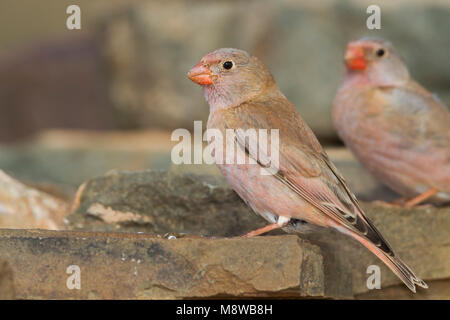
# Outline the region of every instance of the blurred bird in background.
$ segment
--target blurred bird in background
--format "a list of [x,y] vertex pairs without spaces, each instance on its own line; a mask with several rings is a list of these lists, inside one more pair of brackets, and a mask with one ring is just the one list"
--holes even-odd
[[365,38],[349,43],[345,54],[346,69],[344,77],[333,103],[333,119],[337,132],[346,145],[372,174],[389,187],[407,199],[403,206],[412,207],[424,201],[439,203],[450,202],[450,113],[438,98],[412,79],[407,68],[391,44],[381,39]]
[[[188,77],[203,87],[204,93],[210,107],[208,129],[218,129],[224,136],[227,129],[235,130],[235,140],[239,150],[246,158],[245,164],[217,164],[221,172],[239,195],[246,202],[259,214],[272,224],[249,233],[244,236],[255,236],[281,227],[286,231],[293,231],[296,221],[300,220],[313,225],[328,228],[334,228],[360,242],[379,258],[414,292],[416,284],[427,289],[425,282],[418,278],[411,269],[396,256],[390,246],[364,214],[358,202],[308,126],[295,110],[293,106],[279,90],[269,70],[261,61],[245,52],[237,49],[219,49],[204,56],[198,64],[189,71]],[[279,167],[273,168],[272,175],[261,175],[262,164],[260,160],[268,157],[261,145],[261,141],[257,141],[258,151],[250,147],[254,142],[251,136],[244,137],[241,132],[251,129],[279,129]]]

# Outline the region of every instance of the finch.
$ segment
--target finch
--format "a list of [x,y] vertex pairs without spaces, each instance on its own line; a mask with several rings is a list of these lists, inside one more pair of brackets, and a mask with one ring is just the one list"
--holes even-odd
[[[231,163],[223,161],[217,164],[220,171],[243,200],[251,206],[253,210],[271,223],[244,236],[255,236],[280,227],[289,232],[297,221],[302,221],[316,226],[335,229],[359,241],[379,258],[415,293],[416,285],[427,288],[425,282],[418,278],[411,269],[396,256],[390,246],[365,215],[358,202],[310,129],[295,110],[295,108],[279,90],[268,68],[258,59],[241,50],[227,48],[219,49],[204,56],[199,63],[189,71],[188,76],[191,80],[202,86],[210,111],[207,128],[221,132],[224,137],[228,129],[233,131],[237,149],[245,158],[245,163]],[[256,150],[250,146],[255,142],[255,136],[243,134],[251,129],[268,131],[276,129],[279,133],[277,166],[267,164],[268,146],[278,142],[267,134],[268,142],[258,139]],[[264,167],[272,174],[261,174]]]
[[358,159],[376,178],[402,196],[410,199],[405,206],[411,207],[427,200],[437,203],[450,202],[450,113],[438,98],[412,79],[407,68],[391,44],[381,39],[364,38],[348,43],[345,55],[345,75],[333,103],[333,122],[339,136]]

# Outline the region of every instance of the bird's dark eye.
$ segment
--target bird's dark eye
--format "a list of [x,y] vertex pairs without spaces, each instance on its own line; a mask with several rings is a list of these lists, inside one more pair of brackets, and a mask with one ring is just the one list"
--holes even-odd
[[385,52],[385,50],[383,49],[379,49],[376,51],[376,55],[379,57],[380,57],[384,56]]
[[225,61],[223,64],[223,68],[227,70],[231,69],[233,66],[233,62],[231,61]]

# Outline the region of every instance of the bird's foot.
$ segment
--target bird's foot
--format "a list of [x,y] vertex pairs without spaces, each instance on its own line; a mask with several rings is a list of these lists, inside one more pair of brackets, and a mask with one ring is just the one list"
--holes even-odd
[[248,238],[260,235],[268,232],[274,230],[285,227],[289,222],[290,218],[282,216],[279,216],[277,222],[271,224],[261,228],[252,231],[248,233],[241,236],[241,237],[246,238]]
[[429,206],[426,204],[422,204],[424,201],[430,198],[439,192],[440,191],[434,188],[431,188],[425,192],[411,199],[405,198],[401,198],[397,199],[392,202],[387,202],[378,200],[373,202],[375,203],[375,204],[386,207],[394,207],[408,209],[414,208],[420,206],[420,207],[425,206]]
[[424,201],[432,197],[440,191],[434,188],[432,188],[417,196],[412,199],[408,200],[404,205],[405,208],[411,208],[415,207]]

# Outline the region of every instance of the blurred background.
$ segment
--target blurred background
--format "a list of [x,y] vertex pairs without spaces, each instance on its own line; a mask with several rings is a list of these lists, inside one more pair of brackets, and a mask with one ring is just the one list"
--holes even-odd
[[[392,41],[404,58],[413,76],[428,89],[438,94],[445,104],[450,105],[450,0],[382,1],[348,0],[302,1],[176,0],[155,1],[90,0],[76,1],[54,0],[1,0],[0,5],[0,169],[20,179],[31,182],[56,184],[70,192],[88,178],[116,169],[132,170],[149,168],[166,169],[170,168],[171,132],[178,127],[193,129],[193,120],[206,120],[209,110],[199,87],[187,79],[186,73],[206,53],[220,47],[234,47],[243,49],[261,58],[271,69],[281,89],[326,146],[336,146],[340,143],[333,128],[330,114],[331,104],[343,71],[343,56],[346,42],[364,36],[379,36]],[[75,3],[81,7],[81,30],[67,30],[66,25],[66,7]],[[371,3],[381,6],[381,30],[368,30],[366,26],[367,8]]]
[[[317,135],[332,160],[359,199],[390,201],[398,197],[367,173],[338,139],[332,125],[331,106],[343,72],[343,55],[348,41],[367,36],[379,36],[391,41],[403,57],[414,78],[450,106],[450,0],[194,0],[38,0],[0,0],[0,228],[142,232],[161,235],[170,232],[222,237],[239,235],[265,225],[221,177],[215,165],[173,165],[171,161],[171,133],[178,128],[193,130],[194,120],[207,120],[209,110],[200,87],[187,79],[187,72],[207,53],[222,46],[239,48],[259,57],[271,70],[280,88]],[[185,247],[143,247],[140,235],[128,235],[120,243],[118,235],[92,234],[80,241],[79,237],[51,234],[42,238],[38,232],[0,233],[0,299],[8,276],[18,298],[131,298],[166,298],[232,297],[242,293],[247,297],[266,297],[272,291],[284,299],[295,293],[290,284],[280,286],[279,280],[254,285],[269,272],[257,250],[241,251],[239,243],[227,248],[195,245],[181,255]],[[430,290],[417,294],[414,299],[449,299],[450,295],[450,210],[430,207],[412,212],[363,202],[363,208],[404,259],[430,284]],[[280,271],[285,279],[298,279],[301,268],[301,292],[307,290],[309,298],[322,293],[329,298],[365,296],[408,299],[412,297],[403,286],[368,292],[366,267],[377,263],[375,257],[356,243],[327,232],[314,234],[308,239],[320,246],[320,252],[301,245],[302,259],[279,253],[277,245],[268,248],[287,261],[302,261]],[[81,265],[89,283],[81,292],[62,287],[60,267],[70,262]],[[381,6],[381,30],[367,30],[367,7],[374,4]],[[81,30],[68,30],[66,8],[75,4],[81,8]],[[397,283],[394,274],[384,270],[382,287]],[[246,261],[257,261],[258,269],[250,278]],[[111,274],[116,276],[108,282],[103,281]]]

